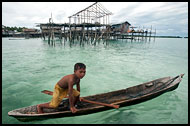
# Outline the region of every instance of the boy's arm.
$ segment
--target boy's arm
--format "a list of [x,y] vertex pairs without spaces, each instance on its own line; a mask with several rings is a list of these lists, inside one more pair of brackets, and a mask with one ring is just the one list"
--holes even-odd
[[76,85],[77,87],[77,91],[81,92],[80,91],[80,79],[79,81]]
[[[81,92],[80,91],[80,79],[79,81],[76,86],[77,86],[77,91]],[[79,98],[80,102],[82,99],[79,94]]]
[[71,80],[69,83],[68,81],[68,89],[69,99],[70,107],[74,107],[73,103],[73,99],[74,99],[72,94],[73,92],[73,84]]
[[69,81],[68,84],[68,89],[69,99],[70,109],[72,113],[78,112],[77,111],[77,110],[74,106],[74,98],[72,94],[73,90],[73,84],[75,84],[71,81]]

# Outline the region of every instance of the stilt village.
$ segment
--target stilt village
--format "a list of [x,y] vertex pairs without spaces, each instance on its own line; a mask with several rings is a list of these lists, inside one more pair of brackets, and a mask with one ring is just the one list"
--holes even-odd
[[96,44],[96,42],[101,40],[105,41],[110,40],[124,39],[137,40],[145,40],[149,39],[149,41],[151,37],[155,37],[156,33],[156,28],[153,32],[152,26],[149,28],[143,28],[131,26],[131,24],[127,21],[122,22],[118,24],[112,24],[110,21],[110,16],[114,14],[113,13],[106,9],[101,3],[97,2],[96,2],[91,5],[82,10],[81,10],[74,14],[68,17],[70,22],[66,23],[55,23],[53,22],[52,13],[50,18],[49,19],[48,23],[36,23],[37,25],[35,26],[40,27],[41,32],[37,34],[34,33],[35,31],[29,29],[24,31],[25,33],[25,38],[35,37],[35,35],[40,37],[44,40],[48,40],[48,44],[53,44],[55,39],[61,40],[68,41],[73,44],[75,40],[81,43],[88,42],[95,44]]

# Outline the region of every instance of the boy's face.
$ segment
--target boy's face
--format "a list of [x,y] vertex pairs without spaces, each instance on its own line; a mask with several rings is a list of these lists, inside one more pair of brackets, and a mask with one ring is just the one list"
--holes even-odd
[[82,68],[80,69],[78,69],[74,71],[75,75],[80,79],[82,79],[85,75],[86,73],[86,69]]

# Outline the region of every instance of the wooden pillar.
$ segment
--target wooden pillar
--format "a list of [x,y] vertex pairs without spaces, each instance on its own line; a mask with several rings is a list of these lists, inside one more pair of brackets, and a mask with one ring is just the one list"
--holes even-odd
[[85,38],[85,25],[83,25],[82,32],[83,33],[82,35],[82,39],[84,42]]
[[150,41],[152,29],[152,24],[151,26],[149,38],[149,42]]
[[91,27],[91,44],[93,40],[93,29],[92,31],[93,27]]
[[97,33],[97,28],[95,24],[95,38],[94,36],[95,40],[95,44],[96,43]]
[[87,43],[89,40],[89,27],[87,27]]
[[65,24],[64,26],[64,41],[65,39]]
[[69,19],[69,32],[70,30],[69,34],[70,32],[69,36],[69,40],[71,41],[71,16]]

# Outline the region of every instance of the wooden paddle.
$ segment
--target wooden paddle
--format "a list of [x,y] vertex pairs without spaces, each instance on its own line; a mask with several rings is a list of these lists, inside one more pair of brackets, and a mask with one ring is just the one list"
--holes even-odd
[[[101,105],[115,108],[116,109],[120,108],[119,107],[119,105],[116,105],[104,103],[93,101],[88,100],[83,98],[81,98],[81,101],[88,102],[89,103]],[[42,93],[50,95],[53,95],[53,92],[52,91],[44,90],[40,92],[42,92]],[[67,95],[66,98],[69,98]]]

